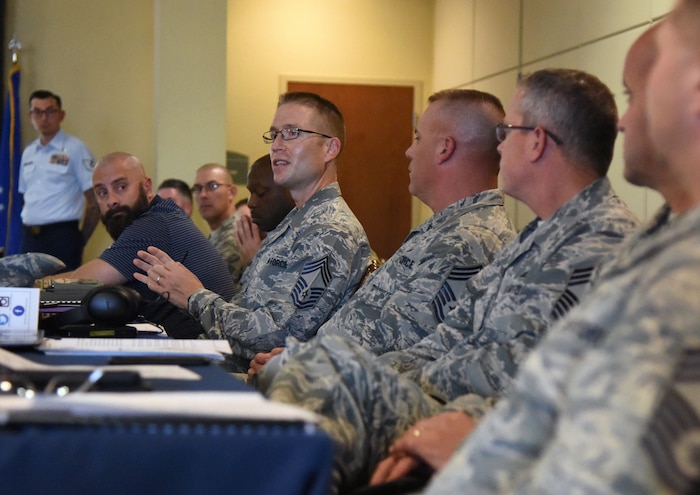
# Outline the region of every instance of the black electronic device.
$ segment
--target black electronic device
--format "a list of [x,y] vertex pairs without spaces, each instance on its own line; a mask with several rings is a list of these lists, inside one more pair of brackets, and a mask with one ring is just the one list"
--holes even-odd
[[135,320],[138,315],[138,308],[141,301],[141,296],[137,291],[120,285],[106,285],[93,288],[84,296],[81,302],[81,308],[84,315],[91,321],[100,324],[106,324],[121,325]]
[[131,327],[126,327],[127,323],[137,319],[141,296],[137,291],[120,285],[102,285],[93,288],[85,294],[81,301],[80,306],[64,312],[55,314],[41,321],[40,325],[45,331],[45,336],[64,337],[132,337],[136,336],[136,330]]

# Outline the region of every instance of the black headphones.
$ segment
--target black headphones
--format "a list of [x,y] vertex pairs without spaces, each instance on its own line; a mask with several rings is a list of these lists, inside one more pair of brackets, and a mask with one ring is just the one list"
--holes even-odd
[[81,308],[83,316],[88,320],[100,324],[104,324],[121,325],[133,321],[137,318],[139,305],[141,301],[141,295],[133,289],[120,285],[106,285],[95,287],[86,293],[81,302]]
[[82,298],[80,307],[75,308],[68,311],[56,314],[40,322],[42,328],[50,332],[52,330],[56,331],[67,325],[90,324],[113,326],[123,326],[127,323],[136,320],[138,316],[138,311],[141,301],[141,295],[133,289],[119,285],[99,285],[89,290]]

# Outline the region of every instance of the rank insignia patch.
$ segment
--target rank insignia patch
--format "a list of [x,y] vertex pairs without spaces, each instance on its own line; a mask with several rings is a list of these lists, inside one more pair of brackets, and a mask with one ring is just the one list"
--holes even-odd
[[302,272],[292,291],[292,299],[296,307],[303,309],[308,309],[312,307],[316,304],[331,281],[331,276],[328,257],[324,257],[323,259],[307,263],[303,267]]
[[467,281],[475,275],[481,270],[482,266],[462,267],[455,266],[431,303],[433,312],[438,322],[444,321],[445,315],[456,306],[457,300],[464,291]]

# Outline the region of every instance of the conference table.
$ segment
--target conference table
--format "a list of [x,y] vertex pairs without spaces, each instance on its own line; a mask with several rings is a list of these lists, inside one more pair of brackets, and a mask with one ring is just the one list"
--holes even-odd
[[[104,370],[114,379],[97,382],[89,391],[48,398],[44,407],[39,394],[33,398],[0,395],[0,491],[3,495],[59,493],[92,494],[232,494],[241,493],[322,495],[329,492],[333,454],[332,442],[304,412],[285,409],[280,413],[272,403],[214,362],[203,360],[168,361],[167,366],[175,366],[188,377],[154,375],[134,380],[134,373],[110,373],[115,359],[105,356],[48,356],[31,349],[20,349],[16,354],[29,361],[58,369],[69,365]],[[153,363],[138,363],[139,369],[149,371]],[[134,413],[132,406],[145,408]]]

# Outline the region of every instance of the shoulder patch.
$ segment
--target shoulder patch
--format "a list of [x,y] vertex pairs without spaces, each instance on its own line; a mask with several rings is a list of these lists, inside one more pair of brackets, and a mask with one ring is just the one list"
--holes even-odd
[[83,159],[82,162],[84,167],[88,170],[92,171],[95,167],[96,163],[94,159]]
[[450,273],[431,303],[432,310],[438,322],[444,321],[445,315],[456,306],[457,299],[461,296],[465,289],[467,281],[479,272],[483,266],[470,266],[472,267],[454,266]]
[[700,419],[697,415],[700,411],[700,401],[697,391],[700,386],[700,348],[687,351],[677,373],[674,387],[668,391],[659,406],[643,438],[643,445],[659,478],[674,493],[698,493],[700,488]]
[[308,309],[313,307],[319,300],[329,284],[331,280],[331,275],[328,256],[320,260],[309,262],[305,264],[299,277],[292,290],[292,298],[294,305],[300,309]]

